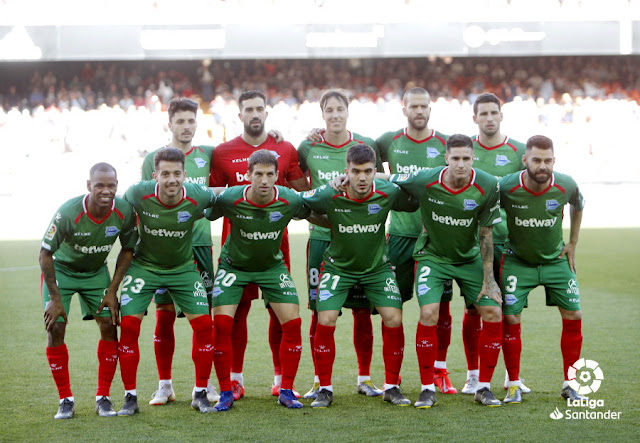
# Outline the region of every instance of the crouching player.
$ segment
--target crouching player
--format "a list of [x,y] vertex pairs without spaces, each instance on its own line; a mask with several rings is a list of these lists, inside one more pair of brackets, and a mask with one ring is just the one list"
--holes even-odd
[[[575,250],[578,240],[584,202],[577,185],[570,176],[552,172],[555,160],[552,139],[538,135],[527,140],[523,162],[526,170],[508,175],[500,180],[500,199],[507,216],[508,238],[503,255],[500,280],[504,297],[503,313],[505,321],[505,330],[504,358],[510,381],[505,403],[518,403],[522,401],[521,382],[519,378],[521,347],[521,314],[531,290],[540,285],[545,287],[548,306],[558,306],[562,319],[562,332],[560,344],[563,358],[564,384],[560,396],[572,400],[584,399],[569,385],[568,368],[579,359],[582,346],[580,298],[578,284],[576,279]],[[566,204],[570,204],[570,243],[564,244],[562,229],[563,209]]]
[[316,217],[305,204],[297,192],[288,188],[275,185],[278,175],[278,161],[271,151],[261,149],[250,155],[248,162],[248,174],[252,184],[234,186],[223,191],[218,197],[215,207],[206,214],[212,220],[223,216],[231,221],[230,233],[222,248],[213,290],[213,304],[215,341],[214,363],[220,387],[220,399],[214,407],[218,411],[228,411],[233,405],[232,383],[230,377],[232,344],[231,335],[235,314],[242,297],[243,289],[250,284],[256,284],[262,291],[265,303],[276,315],[282,327],[282,338],[279,350],[282,374],[278,403],[288,408],[303,408],[292,390],[301,354],[301,322],[298,303],[298,294],[292,278],[283,260],[281,245],[283,233],[292,218],[303,219],[319,223],[324,217]]
[[[65,341],[66,324],[72,296],[78,292],[83,318],[87,320],[95,319],[102,335],[97,347],[98,365],[98,385],[96,395],[96,412],[101,416],[116,416],[109,395],[110,387],[117,367],[118,353],[117,331],[118,315],[118,303],[116,292],[133,258],[133,248],[137,239],[135,215],[131,206],[125,200],[115,197],[118,183],[115,169],[107,163],[98,163],[91,168],[87,184],[88,194],[71,199],[62,205],[52,220],[42,241],[39,259],[42,275],[42,301],[44,305],[44,321],[48,336],[46,355],[60,398],[60,404],[55,419],[68,419],[74,416],[74,398],[70,386],[68,364],[69,356]],[[122,247],[117,260],[114,276],[110,279],[105,260],[119,236]]]
[[327,186],[303,193],[305,201],[315,212],[326,214],[331,226],[331,242],[324,254],[320,273],[316,309],[318,313],[318,322],[314,343],[315,361],[320,383],[320,388],[316,399],[310,406],[318,408],[327,408],[333,401],[331,378],[335,354],[335,343],[334,336],[337,320],[350,288],[357,284],[362,287],[371,306],[377,309],[383,319],[383,356],[385,367],[385,379],[383,399],[396,405],[406,406],[411,403],[399,390],[399,374],[403,358],[404,336],[402,321],[402,302],[399,290],[390,265],[386,260],[385,223],[390,210],[413,211],[418,208],[397,186],[381,180],[374,180],[376,169],[376,158],[374,150],[366,144],[356,144],[348,149],[346,157],[348,183],[345,192],[339,192]]

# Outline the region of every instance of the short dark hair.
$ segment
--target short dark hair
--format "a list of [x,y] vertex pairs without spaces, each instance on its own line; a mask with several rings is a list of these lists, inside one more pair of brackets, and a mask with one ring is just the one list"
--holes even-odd
[[346,159],[347,163],[359,165],[367,163],[376,163],[376,156],[375,152],[371,147],[366,144],[361,143],[352,146],[347,150]]
[[335,98],[344,103],[348,109],[349,103],[349,98],[346,91],[338,89],[331,89],[324,92],[320,99],[319,105],[323,111],[327,101],[331,98]]
[[110,164],[105,162],[101,162],[94,165],[90,168],[90,178],[93,177],[94,173],[99,172],[97,171],[104,172],[111,172],[112,170],[117,177],[117,174],[116,169]]
[[254,166],[258,164],[263,165],[274,165],[276,173],[278,170],[278,162],[276,157],[273,152],[265,149],[261,149],[252,153],[248,160],[248,169],[250,173],[253,171]]
[[462,147],[467,147],[472,149],[474,148],[472,139],[466,135],[462,134],[453,134],[447,139],[446,146],[446,152],[450,151],[451,148]]
[[168,111],[169,120],[170,122],[176,112],[181,111],[190,111],[197,114],[198,107],[198,103],[190,99],[186,98],[174,98],[169,102],[169,106]]
[[484,103],[493,103],[497,104],[499,110],[501,107],[501,103],[499,98],[495,95],[491,93],[483,93],[478,96],[475,101],[473,105],[473,109],[474,115],[477,115],[478,105]]
[[159,149],[155,154],[154,157],[154,167],[157,171],[160,161],[174,162],[180,162],[184,169],[185,160],[185,156],[182,150],[176,148],[167,147]]
[[554,153],[554,148],[552,140],[548,137],[541,135],[534,135],[527,140],[526,145],[526,151],[530,151],[534,147],[544,150],[550,150]]
[[239,110],[243,109],[242,103],[247,100],[253,99],[258,97],[260,98],[264,101],[265,107],[267,103],[267,100],[265,94],[258,90],[249,90],[251,91],[246,91],[241,94],[238,99]]
[[409,89],[404,93],[402,101],[405,102],[407,98],[407,96],[412,94],[419,95],[427,95],[430,99],[430,95],[429,93],[426,89],[419,87],[415,87]]

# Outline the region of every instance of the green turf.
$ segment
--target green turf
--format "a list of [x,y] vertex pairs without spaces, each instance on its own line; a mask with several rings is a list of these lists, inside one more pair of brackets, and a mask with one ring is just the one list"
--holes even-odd
[[[638,345],[640,337],[640,267],[640,229],[619,230],[583,230],[578,251],[578,267],[584,317],[583,328],[584,342],[582,356],[599,362],[606,376],[599,391],[591,398],[604,399],[605,408],[622,412],[621,420],[551,420],[548,415],[557,407],[563,412],[568,408],[558,396],[561,387],[560,318],[556,309],[544,307],[542,293],[538,288],[523,316],[522,375],[534,392],[526,396],[523,404],[491,409],[475,405],[470,396],[438,396],[439,404],[430,411],[396,407],[355,394],[356,361],[351,341],[351,316],[348,311],[338,322],[336,363],[334,373],[335,403],[326,410],[285,410],[270,396],[271,360],[267,342],[267,315],[260,300],[255,302],[249,320],[249,341],[244,372],[247,395],[230,413],[203,415],[189,407],[193,376],[190,329],[185,319],[177,321],[177,346],[173,378],[178,401],[165,407],[151,407],[146,404],[157,384],[152,345],[153,316],[143,320],[140,345],[141,353],[138,382],[141,412],[134,417],[98,418],[93,411],[97,363],[95,355],[98,332],[94,323],[80,321],[78,303],[74,301],[67,331],[72,386],[76,400],[76,419],[61,421],[51,419],[57,407],[57,396],[43,351],[46,343],[39,292],[38,241],[1,242],[0,265],[0,293],[3,308],[0,312],[0,441],[100,441],[123,440],[174,441],[218,440],[235,441],[356,441],[371,440],[380,441],[445,439],[455,441],[638,441],[640,418],[637,393],[640,388],[636,371],[640,364]],[[414,401],[420,392],[414,342],[418,308],[414,299],[405,308],[406,353],[402,372],[404,393]],[[465,380],[465,364],[460,335],[462,304],[457,295],[452,305],[453,335],[448,362],[453,384],[460,388]],[[294,278],[300,289],[305,288],[304,269],[305,236],[292,236]],[[296,385],[301,392],[310,388],[313,374],[306,338]],[[382,385],[381,341],[378,317],[374,318],[375,345],[372,375],[375,383]],[[494,376],[493,390],[502,399],[503,364],[501,360]],[[122,385],[117,372],[111,395],[118,409],[122,404]],[[303,309],[303,331],[308,330],[309,314]]]

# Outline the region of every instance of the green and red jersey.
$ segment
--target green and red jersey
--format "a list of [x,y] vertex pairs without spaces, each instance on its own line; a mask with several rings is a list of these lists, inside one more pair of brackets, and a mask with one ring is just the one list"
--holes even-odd
[[361,200],[350,199],[345,192],[336,191],[326,185],[302,194],[305,203],[314,211],[320,214],[326,214],[331,225],[330,234],[330,244],[323,257],[326,262],[354,274],[365,274],[380,268],[387,263],[385,236],[385,224],[389,210],[406,211],[415,211],[418,207],[400,188],[384,180],[374,180],[370,194]]
[[[204,186],[208,186],[210,170],[212,165],[212,157],[214,150],[214,146],[194,146],[185,155],[185,171],[186,175],[185,182],[192,183]],[[194,226],[193,239],[193,246],[212,246],[211,231],[210,224],[207,220],[201,219],[196,222]],[[143,162],[141,180],[153,180],[154,164],[154,156],[157,151],[153,151],[146,156]]]
[[527,188],[523,178],[525,171],[504,176],[500,181],[501,206],[506,212],[508,231],[508,239],[506,245],[519,258],[534,265],[547,263],[557,258],[564,247],[562,224],[564,205],[569,204],[582,211],[584,205],[584,200],[575,181],[568,175],[554,172],[548,187],[540,192],[535,192]]
[[[388,132],[380,136],[376,141],[380,151],[382,161],[388,163],[392,174],[408,174],[419,170],[430,169],[440,166],[445,166],[446,142],[448,136],[433,130],[429,136],[422,140],[416,140],[409,136],[406,129]],[[420,212],[406,213],[392,211],[388,233],[394,235],[415,238],[419,237],[422,227]]]
[[[522,143],[505,136],[503,142],[495,146],[486,146],[479,142],[478,137],[473,137],[474,147],[474,160],[473,167],[493,175],[499,179],[505,176],[519,171],[524,169],[522,158],[525,153],[526,144]],[[502,222],[494,226],[493,233],[493,238],[494,244],[504,244],[507,238],[507,227],[504,209],[501,209],[501,214]]]
[[131,205],[121,198],[116,197],[107,215],[99,220],[95,218],[88,212],[87,205],[89,194],[70,199],[62,205],[52,219],[42,240],[41,247],[52,252],[55,263],[75,272],[93,272],[104,266],[107,257],[118,236],[123,248],[133,248],[137,242],[136,219]]
[[213,209],[206,212],[208,219],[213,220],[222,216],[230,220],[231,228],[221,251],[220,260],[239,270],[253,272],[265,271],[274,267],[282,262],[283,255],[280,249],[283,233],[292,218],[300,219],[307,218],[310,213],[309,208],[305,206],[303,200],[296,191],[282,186],[275,186],[275,195],[272,201],[263,205],[255,204],[247,198],[247,192],[249,185],[229,187],[220,194]]
[[[299,146],[298,151],[300,166],[303,172],[309,172],[310,184],[312,189],[317,188],[328,183],[334,178],[345,173],[346,163],[346,154],[350,146],[364,143],[373,148],[376,154],[376,167],[378,171],[383,171],[381,159],[379,150],[375,142],[371,139],[358,134],[349,132],[350,137],[348,141],[341,145],[334,145],[329,143],[323,138],[321,142],[311,142],[305,139]],[[331,237],[330,231],[326,228],[310,225],[310,238],[320,240],[329,241]]]
[[473,169],[469,183],[461,189],[454,191],[444,184],[443,177],[447,167],[439,167],[434,169],[417,171],[411,174],[392,175],[390,181],[397,184],[419,202],[423,223],[426,229],[419,237],[414,254],[416,260],[425,258],[440,263],[456,264],[469,262],[476,258],[480,251],[479,247],[478,230],[480,226],[491,226],[500,222],[499,205],[499,189],[497,179],[491,175],[479,170]]
[[165,205],[158,197],[158,184],[154,181],[144,181],[133,185],[126,191],[124,198],[132,204],[138,216],[139,222],[138,229],[140,238],[140,242],[136,245],[134,261],[145,268],[153,270],[165,270],[190,266],[194,261],[192,245],[193,227],[196,221],[202,216],[205,209],[214,205],[216,196],[208,187],[185,182],[182,191],[182,199],[176,205],[170,206]]

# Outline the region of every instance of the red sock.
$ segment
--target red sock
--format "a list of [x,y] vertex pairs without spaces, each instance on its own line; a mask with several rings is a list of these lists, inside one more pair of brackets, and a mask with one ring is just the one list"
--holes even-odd
[[213,323],[215,332],[214,335],[215,339],[213,363],[215,367],[216,374],[219,382],[220,392],[231,391],[230,368],[231,368],[232,348],[231,335],[233,324],[233,318],[225,315],[215,315]]
[[509,378],[512,381],[519,380],[520,363],[522,346],[521,337],[521,324],[509,324],[505,322],[503,325],[503,353],[505,364]]
[[156,309],[156,322],[154,334],[154,348],[159,380],[168,380],[172,378],[172,362],[175,346],[174,324],[176,317],[176,313],[172,311]]
[[199,388],[206,388],[211,373],[213,354],[213,345],[211,341],[212,335],[212,318],[207,314],[198,317],[190,321],[191,326],[193,330],[193,335],[192,358],[195,368],[195,386]]
[[111,384],[116,371],[118,359],[118,341],[111,341],[99,340],[97,349],[98,365],[98,382],[96,396],[109,396]]
[[[251,306],[251,300],[241,300],[239,305],[233,318],[233,327],[231,337],[230,371],[236,373],[242,373],[245,353],[248,339],[247,326],[247,319]],[[246,292],[248,287],[244,288]]]
[[282,338],[279,351],[280,357],[282,364],[282,376],[281,389],[293,389],[293,384],[298,368],[302,350],[301,339],[301,319],[297,318],[282,325]]
[[70,381],[68,368],[69,354],[65,343],[56,347],[46,347],[46,355],[54,381],[58,390],[60,399],[73,396],[70,385]]
[[502,342],[502,321],[492,322],[483,321],[482,328],[479,339],[480,361],[479,376],[479,382],[484,383],[490,383],[496,365],[498,360]]
[[369,376],[373,352],[373,328],[371,318],[371,312],[369,308],[352,308],[354,322],[353,335],[354,346],[356,353],[358,365],[358,375]]
[[402,325],[398,327],[384,327],[382,332],[383,344],[383,356],[385,368],[385,383],[392,385],[399,385],[399,377],[403,359],[404,345],[404,333]]
[[478,344],[481,328],[481,315],[471,315],[466,312],[464,314],[462,325],[462,335],[468,370],[479,370],[479,351]]
[[434,383],[434,364],[437,353],[437,326],[426,326],[418,322],[416,334],[416,351],[418,359],[421,384],[426,385]]
[[334,341],[335,325],[334,327],[317,324],[314,346],[317,375],[319,376],[321,386],[327,386],[331,385],[332,370],[335,357],[335,339]]
[[312,362],[314,366],[314,375],[318,375],[317,367],[315,359],[315,354],[314,343],[316,332],[318,318],[316,313],[318,312],[312,311],[311,321],[309,331],[309,339],[311,352]]
[[282,373],[280,353],[282,352],[281,342],[283,338],[283,329],[276,315],[272,309],[267,309],[270,315],[269,328],[269,344],[271,349],[274,371],[274,375],[281,375]]
[[450,313],[450,302],[444,302],[440,304],[439,316],[436,330],[438,343],[437,356],[436,360],[446,362],[447,353],[451,340],[451,329],[452,317]]
[[138,343],[139,333],[140,335],[141,320],[133,316],[130,315],[122,317],[120,326],[121,334],[118,350],[118,354],[121,372],[121,376],[125,390],[132,390],[136,389],[136,379],[138,366],[140,357]]
[[563,367],[565,380],[568,380],[567,372],[569,367],[575,363],[580,357],[582,342],[583,337],[581,333],[581,320],[576,320],[562,319],[562,326],[561,341],[560,345],[563,358]]

